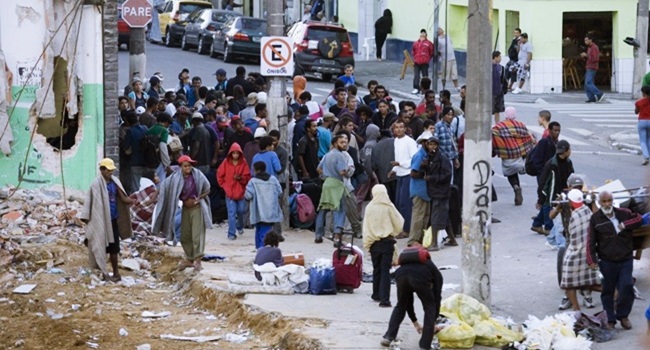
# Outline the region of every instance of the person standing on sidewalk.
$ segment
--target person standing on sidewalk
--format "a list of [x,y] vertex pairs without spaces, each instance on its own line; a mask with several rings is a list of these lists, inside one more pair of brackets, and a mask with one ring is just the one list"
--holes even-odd
[[416,142],[410,137],[405,134],[406,128],[404,121],[399,119],[392,125],[393,134],[395,138],[394,143],[394,148],[395,160],[390,163],[393,167],[389,173],[389,177],[395,176],[397,180],[395,200],[395,205],[405,219],[403,230],[397,237],[398,239],[409,237],[411,222],[412,203],[410,197],[411,161],[413,157],[418,151]]
[[598,46],[595,43],[593,34],[589,33],[585,35],[584,41],[588,48],[586,53],[581,53],[582,58],[586,59],[585,87],[585,91],[588,99],[585,103],[599,102],[603,100],[604,94],[595,86],[595,75],[599,68],[599,62],[600,54]]
[[424,177],[424,171],[421,170],[421,163],[427,156],[427,152],[428,140],[433,136],[431,132],[425,131],[418,137],[417,142],[421,147],[412,158],[411,163],[410,197],[412,201],[412,210],[409,240],[408,244],[415,242],[422,244],[424,230],[427,226],[430,220],[431,204],[431,200],[427,193],[427,186]]
[[644,86],[641,88],[642,98],[636,101],[635,106],[635,113],[638,114],[638,131],[640,144],[644,160],[642,165],[648,165],[650,162],[650,86]]
[[504,95],[507,91],[507,81],[505,78],[505,68],[500,64],[501,60],[501,53],[495,50],[492,54],[492,90],[493,98],[492,111],[495,123],[498,124],[500,120],[500,113],[505,111],[504,99]]
[[440,74],[442,86],[442,89],[445,89],[446,81],[448,80],[452,80],[456,91],[460,91],[458,82],[457,63],[456,63],[454,47],[452,42],[448,35],[446,35],[443,29],[439,27],[438,30],[438,48],[437,48],[440,64]]
[[392,33],[392,28],[393,22],[392,17],[392,13],[389,9],[385,9],[382,16],[375,23],[375,32],[376,52],[376,56],[378,61],[382,61],[382,50],[388,34]]
[[434,54],[434,46],[432,42],[427,39],[427,33],[425,29],[421,29],[419,39],[413,43],[412,49],[414,65],[414,70],[413,89],[412,94],[418,94],[420,91],[420,76],[424,77],[428,77],[429,62],[430,62]]
[[[603,276],[601,298],[602,303],[608,319],[608,328],[613,329],[618,319],[624,329],[631,329],[632,325],[628,318],[635,299],[633,276],[633,244],[632,230],[643,225],[641,216],[627,209],[613,207],[613,195],[606,191],[599,194],[600,209],[591,216],[589,227],[589,234],[587,252],[588,264],[593,269],[599,269]],[[619,296],[614,300],[615,290]]]
[[528,40],[528,33],[521,33],[520,40],[517,65],[518,65],[517,75],[518,87],[512,91],[513,94],[517,94],[521,93],[526,80],[529,76],[530,66],[532,59],[533,52],[533,48],[532,44]]

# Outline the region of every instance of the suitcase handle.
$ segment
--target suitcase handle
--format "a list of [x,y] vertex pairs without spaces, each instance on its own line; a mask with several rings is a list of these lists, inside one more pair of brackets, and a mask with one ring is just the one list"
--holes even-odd
[[338,257],[340,260],[341,256],[341,249],[343,246],[342,239],[344,234],[350,234],[351,238],[351,243],[350,241],[351,247],[350,246],[352,252],[355,249],[353,248],[354,244],[353,245],[354,238],[354,233],[352,232],[341,232],[339,235],[339,240],[338,238],[339,245],[337,248]]

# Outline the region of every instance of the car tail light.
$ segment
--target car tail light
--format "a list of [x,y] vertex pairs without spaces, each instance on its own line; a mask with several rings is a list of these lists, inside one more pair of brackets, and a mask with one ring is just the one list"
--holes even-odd
[[207,31],[217,31],[217,27],[213,24],[209,24],[206,28]]
[[301,42],[302,43],[296,44],[296,50],[299,52],[303,52],[307,51],[308,47],[308,39],[307,41],[306,39]]
[[180,14],[179,12],[175,12],[172,18],[172,19],[174,22],[178,22],[180,19]]
[[349,41],[347,42],[342,43],[342,49],[340,53],[340,56],[343,57],[353,57],[354,53],[353,48],[350,42]]
[[233,40],[240,41],[248,41],[250,40],[248,35],[243,33],[237,33],[233,36]]

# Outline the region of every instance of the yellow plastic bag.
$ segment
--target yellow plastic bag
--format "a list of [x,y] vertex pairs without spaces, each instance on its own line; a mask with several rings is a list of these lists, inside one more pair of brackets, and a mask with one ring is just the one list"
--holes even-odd
[[490,319],[491,313],[487,307],[479,302],[479,301],[464,294],[457,293],[445,299],[441,303],[440,313],[449,316],[455,315],[460,320],[472,326],[479,321]]
[[427,248],[432,245],[433,241],[432,227],[430,226],[425,230],[424,231],[423,241],[422,243],[423,247]]
[[493,318],[489,318],[491,319],[479,321],[473,326],[476,336],[475,343],[481,345],[491,347],[500,348],[508,344],[516,341],[520,341],[524,338],[523,334],[512,330],[508,328]]
[[466,323],[461,321],[450,320],[452,324],[441,329],[437,334],[441,348],[472,348],[474,345],[476,334],[473,328]]

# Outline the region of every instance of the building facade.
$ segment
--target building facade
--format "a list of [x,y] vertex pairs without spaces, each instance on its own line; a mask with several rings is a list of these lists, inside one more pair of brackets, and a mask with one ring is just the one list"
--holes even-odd
[[[594,33],[601,52],[600,68],[596,77],[596,83],[616,92],[631,93],[633,68],[633,48],[622,41],[626,37],[634,37],[636,32],[636,0],[574,0],[570,1],[552,0],[493,0],[493,24],[492,41],[496,49],[505,54],[512,39],[513,30],[518,27],[528,34],[533,47],[533,60],[531,66],[531,77],[524,89],[532,93],[558,93],[571,89],[581,89],[572,84],[564,84],[572,71],[581,81],[584,71],[584,62],[579,57],[579,53],[585,51],[583,39],[587,32]],[[439,24],[451,38],[454,45],[460,75],[465,75],[468,27],[467,0],[354,0],[338,2],[340,20],[352,34],[356,50],[364,58],[364,42],[374,44],[374,23],[386,8],[391,9],[393,16],[393,30],[385,46],[385,57],[390,60],[403,61],[403,50],[409,50],[422,28],[428,30],[430,40],[435,32],[433,27],[435,6],[439,4]],[[507,58],[504,54],[504,65]]]
[[0,136],[0,186],[18,186],[22,188],[55,188],[63,185],[67,188],[85,191],[96,176],[98,160],[104,155],[104,106],[103,99],[102,14],[96,5],[84,5],[84,1],[36,0],[7,0],[2,3],[4,9],[0,14],[0,64],[4,69],[0,77],[0,126],[3,130]]

